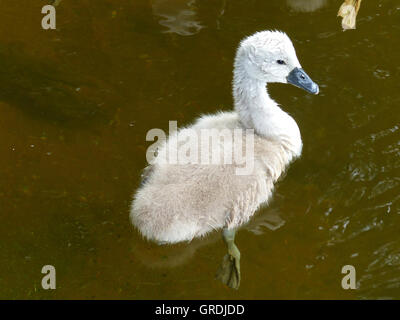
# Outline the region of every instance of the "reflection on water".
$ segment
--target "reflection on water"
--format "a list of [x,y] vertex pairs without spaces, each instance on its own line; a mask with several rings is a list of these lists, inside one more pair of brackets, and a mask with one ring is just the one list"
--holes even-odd
[[[193,240],[189,243],[183,243],[172,245],[165,245],[161,246],[145,241],[132,240],[132,252],[139,261],[148,267],[153,268],[173,268],[189,262],[194,256],[196,251],[204,247],[222,240],[222,232],[215,232],[205,237]],[[254,217],[243,229],[256,235],[261,235],[269,230],[273,231],[278,229],[284,225],[285,221],[279,216],[279,212],[270,209],[269,211]],[[218,268],[216,264],[214,268]]]
[[[399,95],[400,69],[397,65],[400,33],[398,0],[366,1],[357,20],[357,30],[343,33],[336,17],[339,3],[333,1],[306,1],[276,1],[161,1],[102,0],[62,1],[57,8],[57,31],[45,32],[40,27],[41,3],[34,1],[23,0],[16,2],[0,2],[0,182],[0,298],[219,298],[300,299],[317,298],[400,298],[400,209],[400,130]],[[321,86],[321,94],[315,98],[287,85],[270,85],[269,92],[296,120],[301,130],[304,146],[302,157],[291,166],[286,176],[277,186],[274,197],[236,237],[242,256],[242,281],[240,291],[230,291],[213,278],[226,250],[219,233],[179,246],[161,247],[145,242],[130,225],[128,217],[132,194],[139,183],[141,169],[145,166],[146,134],[152,128],[168,129],[168,120],[177,120],[179,125],[186,125],[201,114],[232,109],[231,82],[234,51],[242,37],[262,29],[284,29],[293,40],[303,65]],[[54,293],[41,290],[41,267],[50,263],[57,268],[57,289]],[[341,267],[348,264],[355,265],[359,290],[341,289]],[[170,37],[165,31],[191,36]]]
[[166,33],[174,33],[185,36],[193,35],[199,32],[204,26],[198,21],[197,13],[197,9],[195,5],[196,0],[152,0],[152,6],[153,14],[157,16],[163,18],[158,22],[162,25],[167,28]]
[[325,6],[326,5],[328,0],[286,0],[289,7],[290,7],[294,10],[300,12],[312,12],[317,10]]

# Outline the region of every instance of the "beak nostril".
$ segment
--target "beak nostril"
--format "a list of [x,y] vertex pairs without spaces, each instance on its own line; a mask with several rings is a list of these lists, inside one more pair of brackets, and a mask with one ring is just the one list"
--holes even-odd
[[318,85],[314,83],[304,70],[300,68],[294,68],[289,74],[286,79],[287,79],[287,83],[290,83],[307,91],[314,94],[318,94],[319,93],[319,89]]

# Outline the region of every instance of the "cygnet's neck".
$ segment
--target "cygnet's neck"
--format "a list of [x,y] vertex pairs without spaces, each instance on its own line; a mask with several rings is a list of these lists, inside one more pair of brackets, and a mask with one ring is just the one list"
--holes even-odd
[[294,119],[281,109],[278,105],[269,95],[266,87],[267,83],[249,76],[243,66],[236,62],[235,66],[233,82],[233,94],[235,111],[239,114],[240,121],[244,127],[254,129],[255,133],[270,139],[281,141],[284,146],[291,150],[294,156],[299,156],[301,152],[302,146],[301,138],[299,129]]

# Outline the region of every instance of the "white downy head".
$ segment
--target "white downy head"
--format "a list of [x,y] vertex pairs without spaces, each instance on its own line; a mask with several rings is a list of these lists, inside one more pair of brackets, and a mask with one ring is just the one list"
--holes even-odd
[[313,94],[318,94],[319,88],[302,69],[291,40],[285,33],[277,31],[263,31],[255,33],[251,36],[246,38],[241,42],[236,54],[235,65],[235,70],[241,73],[241,79],[243,77],[262,82],[267,83],[277,82],[282,83],[290,83],[299,87]]

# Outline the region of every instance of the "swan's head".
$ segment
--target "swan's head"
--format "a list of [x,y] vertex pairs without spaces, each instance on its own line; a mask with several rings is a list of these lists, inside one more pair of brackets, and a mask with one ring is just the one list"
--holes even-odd
[[290,83],[307,91],[314,94],[318,94],[319,88],[317,84],[313,82],[301,67],[296,54],[295,50],[291,41],[285,33],[277,31],[264,31],[256,33],[242,41],[238,49],[235,62],[235,67],[240,69],[249,77],[265,82],[269,82]]

